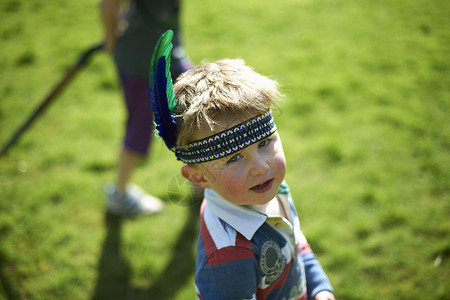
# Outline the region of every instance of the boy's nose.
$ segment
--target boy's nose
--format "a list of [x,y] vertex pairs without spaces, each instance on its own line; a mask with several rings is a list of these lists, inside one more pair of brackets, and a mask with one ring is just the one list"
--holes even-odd
[[250,170],[250,175],[255,176],[257,176],[265,174],[270,167],[266,160],[265,159],[262,155],[257,154],[253,156],[252,163]]

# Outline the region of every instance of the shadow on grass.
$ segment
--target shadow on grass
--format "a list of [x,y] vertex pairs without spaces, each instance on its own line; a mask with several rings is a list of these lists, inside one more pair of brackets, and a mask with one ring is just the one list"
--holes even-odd
[[101,258],[100,258],[98,267],[99,269],[97,282],[93,297],[92,299],[126,299],[129,289],[130,269],[130,265],[122,255],[120,251],[121,233],[123,218],[107,213],[105,217],[105,221],[107,228],[107,234],[103,245]]
[[92,300],[115,299],[174,299],[178,291],[186,284],[195,269],[195,257],[193,251],[193,246],[196,241],[198,230],[199,207],[200,202],[188,208],[189,215],[183,229],[178,237],[177,242],[173,250],[173,255],[166,267],[150,286],[146,289],[137,288],[130,285],[131,270],[128,262],[120,251],[121,233],[123,218],[114,215],[106,214],[105,220],[107,228],[107,234],[103,246],[98,268],[98,277]]
[[15,268],[14,264],[0,251],[0,299],[3,299],[3,297],[6,299],[19,299],[19,296],[17,292],[16,293],[17,287],[15,283],[14,285],[14,279],[12,279],[8,271],[7,272],[7,268],[11,269]]

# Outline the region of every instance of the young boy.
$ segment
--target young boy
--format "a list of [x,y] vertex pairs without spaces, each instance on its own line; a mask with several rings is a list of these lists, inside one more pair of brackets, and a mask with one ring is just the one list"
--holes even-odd
[[324,271],[312,252],[302,232],[294,204],[284,179],[286,163],[280,137],[276,129],[271,109],[280,97],[276,82],[255,72],[240,60],[222,60],[212,63],[204,63],[180,75],[172,88],[170,72],[170,57],[172,32],[168,31],[160,39],[153,55],[150,74],[151,82],[150,98],[155,117],[156,128],[168,148],[175,152],[176,158],[187,164],[181,168],[182,175],[195,185],[205,190],[205,198],[202,205],[195,280],[198,299],[299,299],[334,300],[333,290]]
[[205,199],[202,205],[195,280],[198,297],[204,299],[333,299],[333,290],[324,271],[312,252],[302,232],[294,204],[284,179],[286,163],[281,141],[270,110],[280,96],[274,81],[253,71],[240,60],[222,60],[212,63],[204,63],[182,74],[174,84],[175,101],[177,105],[176,116],[178,127],[176,154],[177,158],[188,164],[181,168],[182,175],[195,185],[205,189]]

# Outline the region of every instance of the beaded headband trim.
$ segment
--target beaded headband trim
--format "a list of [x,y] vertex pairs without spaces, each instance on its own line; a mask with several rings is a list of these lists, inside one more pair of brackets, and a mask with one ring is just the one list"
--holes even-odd
[[270,109],[268,112],[262,115],[259,115],[233,127],[198,141],[192,143],[183,148],[179,147],[176,148],[175,152],[177,159],[187,163],[200,163],[215,160],[232,154],[273,134],[276,130],[276,126]]

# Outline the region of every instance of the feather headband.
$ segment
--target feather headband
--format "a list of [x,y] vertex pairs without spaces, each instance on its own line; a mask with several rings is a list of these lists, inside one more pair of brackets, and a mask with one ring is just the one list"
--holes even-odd
[[177,139],[177,125],[174,114],[177,108],[170,69],[171,51],[173,47],[171,41],[174,33],[170,30],[161,36],[155,48],[151,62],[150,73],[150,91],[149,91],[151,106],[155,116],[155,130],[164,141],[169,150],[174,151],[177,159],[187,163],[201,163],[222,158],[237,152],[273,134],[277,130],[272,114],[270,110],[264,114],[258,115],[235,126],[201,140],[193,142],[185,147],[177,147],[176,143]]

